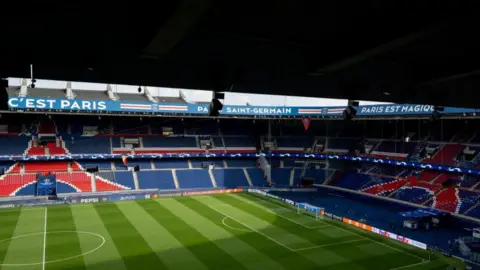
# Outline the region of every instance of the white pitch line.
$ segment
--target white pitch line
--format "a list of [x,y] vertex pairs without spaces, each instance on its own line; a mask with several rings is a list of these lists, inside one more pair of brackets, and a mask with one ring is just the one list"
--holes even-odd
[[[331,224],[323,222],[325,223],[323,224],[328,224],[334,227],[346,232],[360,237],[366,239],[370,241],[389,248],[396,251],[406,254],[421,260],[422,262],[426,260],[425,259],[409,252],[391,246],[380,242],[375,240],[368,237],[366,237],[361,234],[353,232],[349,230],[343,228],[337,225],[336,225],[332,222]],[[290,209],[286,207],[284,207],[287,209]],[[269,202],[272,204],[275,204],[273,203]],[[293,211],[292,209],[289,210]]]
[[222,212],[215,208],[210,206],[211,205],[206,204],[208,207],[217,212],[233,220],[251,230],[259,234],[281,246],[293,252],[295,250],[276,240],[255,229],[236,219]]
[[[253,202],[247,202],[247,204],[250,204],[255,206],[265,211],[285,219],[291,222],[301,226],[308,229],[312,229],[323,228],[331,226],[331,225],[324,222],[320,221],[323,225],[317,226],[309,226],[302,223],[300,223],[292,219],[285,216],[279,214],[274,211],[271,211],[270,208],[262,207],[258,205],[255,201],[251,201]],[[290,212],[293,211],[292,209],[284,208],[283,207],[279,209],[289,210]],[[266,201],[264,201],[274,205],[276,205],[270,202]]]
[[46,252],[46,242],[47,220],[47,208],[45,208],[45,213],[44,230],[43,247],[43,254],[42,265],[42,269],[45,270]]
[[300,251],[309,250],[313,249],[326,247],[338,245],[350,243],[362,241],[364,241],[367,239],[354,239],[356,240],[351,240],[339,242],[322,245],[315,246],[303,248],[293,250],[297,252]]
[[432,261],[423,260],[425,261],[423,261],[419,263],[411,264],[404,266],[399,267],[390,269],[391,270],[395,270],[409,268],[415,266],[421,265],[426,263],[430,263]]
[[242,231],[243,232],[247,232],[251,233],[252,231],[246,229],[236,228],[230,225],[226,224],[226,219],[230,218],[226,216],[222,219],[222,224],[225,226],[234,230]]

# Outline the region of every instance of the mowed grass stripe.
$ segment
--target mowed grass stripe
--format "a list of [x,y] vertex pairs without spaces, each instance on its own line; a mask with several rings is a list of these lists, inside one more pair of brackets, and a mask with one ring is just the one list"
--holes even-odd
[[293,221],[286,219],[275,214],[260,208],[261,207],[251,204],[247,204],[244,202],[249,202],[256,203],[249,198],[227,195],[229,196],[219,196],[218,199],[223,202],[241,210],[248,212],[260,219],[267,221],[291,234],[293,234],[312,243],[312,246],[317,245],[324,245],[355,240],[361,238],[354,235],[339,231],[337,235],[331,234],[329,235],[323,232],[329,232],[330,228],[315,230],[316,233],[312,233],[311,229],[306,228]]
[[[86,270],[102,270],[106,269],[125,270],[127,269],[108,231],[105,227],[103,222],[92,204],[83,204],[82,207],[71,207],[72,213],[77,230],[94,233],[98,234],[105,238],[105,242],[103,246],[95,251],[88,254],[83,257]],[[89,252],[97,247],[100,239],[94,239],[82,237],[80,239],[80,245],[84,253]]]
[[[425,259],[429,258],[428,252],[418,248],[404,244],[400,242],[388,239],[384,237],[344,223],[339,221],[322,218],[322,222],[332,225],[334,229],[342,230],[343,231],[352,233],[368,239],[373,243],[383,248],[398,252],[411,257],[415,258],[415,256]],[[267,201],[271,203],[292,211],[296,211],[296,208],[294,206],[272,199],[260,195],[249,193],[246,193],[239,195],[245,198],[251,198],[251,200],[255,200],[259,199],[265,201]],[[439,258],[432,254],[431,260]]]
[[[312,269],[316,267],[316,265],[310,261],[305,259],[296,252],[292,252],[267,239],[255,232],[247,232],[249,229],[243,225],[231,219],[225,219],[225,216],[212,209],[202,202],[202,196],[196,197],[186,197],[179,199],[181,203],[195,211],[219,226],[222,226],[240,240],[254,248],[260,253],[262,253],[276,263],[276,265],[280,265],[281,267],[275,269]],[[245,231],[237,230],[239,229],[243,229]],[[230,227],[225,226],[225,224],[229,225]]]
[[291,250],[299,248],[304,248],[314,246],[314,244],[307,240],[285,230],[273,224],[274,220],[266,220],[250,213],[248,210],[234,207],[233,205],[223,202],[222,199],[229,199],[229,196],[225,195],[220,195],[216,196],[202,196],[201,199],[204,203],[217,211],[238,221],[253,230],[259,231],[264,237],[276,242],[280,245],[282,245],[287,249]]
[[[340,263],[351,263],[351,261],[347,254],[340,254],[332,250],[332,246],[324,247],[319,247],[316,245],[311,244],[308,248],[312,248],[302,251],[290,251],[294,253],[301,255],[303,260],[307,259],[315,263],[317,267],[327,265],[334,265]],[[221,205],[222,199],[229,199],[230,195],[221,195],[213,197],[206,197],[202,199],[212,205],[217,205],[217,207]],[[233,213],[237,211],[249,211],[247,210],[238,210],[233,205],[229,208],[224,207],[229,210],[229,213]],[[346,246],[351,245],[353,249],[357,243],[349,243],[347,244],[339,244],[342,246]],[[315,230],[310,230],[309,232],[313,238],[318,232]],[[254,206],[243,202],[238,202],[239,205],[245,205]],[[305,231],[306,229],[300,226],[298,228],[299,231]],[[315,254],[320,252],[324,254],[320,257]],[[263,234],[264,230],[259,230],[259,233]],[[352,267],[356,266],[352,262]],[[254,215],[252,218],[256,218]],[[333,244],[338,244],[337,242]],[[362,269],[357,267],[355,268]]]
[[[310,252],[306,251],[307,257],[322,265],[334,265],[333,267],[340,267],[337,264],[341,263],[343,268],[347,265],[353,269],[372,266],[372,261],[379,262],[386,267],[392,266],[391,268],[419,262],[420,260],[409,255],[385,247],[372,242],[370,242],[369,249],[361,248],[365,245],[368,245],[368,238],[361,241],[348,243],[349,240],[343,240],[348,233],[337,228],[333,227],[315,230],[314,231],[306,229],[294,222],[283,218],[278,222],[289,222],[299,226],[298,231],[303,234],[302,237],[309,237],[313,239],[319,239],[315,237],[323,231],[327,231],[331,234],[333,229],[343,237],[340,238],[331,238],[326,242],[317,242],[320,247],[313,250]],[[238,203],[238,207],[251,209],[253,207],[274,215],[276,215],[268,211],[268,207],[251,204]],[[240,202],[252,201],[251,198],[237,195],[229,195],[227,196]],[[357,239],[361,239],[359,236],[351,235],[350,238]],[[377,250],[377,254],[372,253],[373,250]],[[316,256],[321,252],[323,256]],[[229,203],[235,203],[232,199]],[[330,246],[321,247],[323,245],[328,245]],[[379,250],[385,250],[383,253]],[[392,258],[398,258],[393,261]],[[361,264],[367,263],[366,266]],[[258,215],[262,215],[261,211]],[[340,242],[348,242],[344,244]]]
[[3,262],[2,269],[12,269],[13,267],[6,266],[5,264],[26,264],[20,268],[27,269],[42,269],[43,255],[43,238],[45,215],[45,208],[39,208],[32,211],[26,211],[32,209],[22,209],[19,215],[15,229],[12,237],[18,237],[14,239],[11,239]]
[[[48,269],[85,269],[79,239],[70,207],[60,206],[62,207],[53,207],[47,209],[47,225],[46,246],[46,261],[52,261],[61,260],[63,261],[53,262],[48,264]],[[37,224],[35,225],[43,228],[43,224]],[[69,258],[71,259],[64,260],[64,259]]]
[[3,263],[11,240],[10,239],[13,235],[21,212],[20,209],[16,211],[1,211],[2,218],[0,220],[0,263]]
[[181,243],[188,249],[209,269],[244,269],[246,268],[233,257],[213,243],[196,229],[201,226],[205,226],[205,224],[194,224],[192,228],[186,221],[174,214],[180,210],[166,204],[174,200],[169,198],[170,199],[162,199],[157,201],[151,200],[138,201],[138,204],[160,224],[166,229]]
[[119,209],[117,205],[108,203],[109,204],[95,204],[94,207],[113,240],[128,269],[167,269],[165,265],[160,260],[146,242],[134,226],[129,221]]
[[175,214],[191,224],[206,224],[203,226],[199,226],[197,230],[218,246],[235,258],[247,268],[251,270],[274,269],[282,269],[282,266],[244,242],[239,239],[233,234],[223,225],[221,224],[222,216],[218,217],[218,220],[213,220],[209,217],[206,217],[197,211],[189,207],[184,202],[190,205],[199,203],[192,199],[187,197],[175,199],[177,204],[171,204],[176,208],[182,210]]
[[[208,268],[167,230],[148,213],[145,210],[145,209],[136,203],[130,204],[119,204],[118,207],[129,220],[137,229],[144,239],[161,260],[166,265],[168,269],[173,270],[193,269],[200,270],[207,270]],[[153,204],[153,207],[157,207],[157,204]]]

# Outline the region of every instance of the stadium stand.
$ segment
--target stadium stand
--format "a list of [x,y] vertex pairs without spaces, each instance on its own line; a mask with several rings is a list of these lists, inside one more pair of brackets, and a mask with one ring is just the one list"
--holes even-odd
[[243,169],[220,169],[218,170],[214,170],[213,173],[214,176],[218,187],[233,188],[241,187],[245,187],[249,186],[246,176]]
[[213,187],[211,178],[210,177],[208,170],[196,169],[192,170],[177,170],[176,173],[178,180],[180,188],[186,189],[191,188],[211,188]]
[[138,181],[140,189],[159,189],[163,190],[176,189],[175,184],[173,179],[173,175],[171,170],[163,170],[161,171],[141,171],[137,172],[138,177]]

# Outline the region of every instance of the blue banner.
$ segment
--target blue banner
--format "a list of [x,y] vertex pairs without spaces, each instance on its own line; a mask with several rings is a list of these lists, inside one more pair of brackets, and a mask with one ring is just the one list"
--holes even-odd
[[[454,173],[459,173],[473,175],[480,175],[480,170],[473,168],[464,168],[442,165],[430,164],[426,164],[414,162],[398,161],[393,160],[376,158],[341,155],[311,154],[287,153],[227,153],[223,154],[189,153],[174,153],[170,154],[153,154],[127,155],[128,160],[143,159],[216,159],[230,159],[239,158],[241,159],[252,158],[256,159],[262,156],[269,158],[309,159],[320,160],[348,160],[360,162],[387,165],[391,165],[408,168],[412,168],[421,170],[426,169],[430,170]],[[27,161],[68,160],[91,160],[104,159],[108,160],[119,159],[126,155],[119,154],[74,154],[63,156],[0,156],[0,161]]]
[[[208,115],[208,105],[204,104],[187,104],[161,103],[126,101],[100,100],[62,99],[36,98],[16,97],[9,97],[8,104],[9,109],[18,110],[32,110],[47,111],[52,110],[70,112],[129,112],[163,114],[171,114]],[[345,106],[323,107],[291,107],[257,106],[235,106],[225,105],[220,115],[235,116],[266,116],[289,117],[340,116],[344,113]],[[356,108],[358,116],[418,115],[428,115],[432,113],[434,107],[430,105],[396,104],[389,104],[387,105],[374,105],[360,106]],[[442,114],[458,114],[480,112],[480,110],[461,108],[446,107]]]

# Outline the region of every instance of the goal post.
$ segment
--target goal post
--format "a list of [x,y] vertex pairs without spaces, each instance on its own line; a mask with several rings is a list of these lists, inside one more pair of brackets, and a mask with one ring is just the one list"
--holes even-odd
[[307,214],[313,216],[316,220],[319,219],[322,214],[323,216],[324,208],[311,205],[307,203],[297,203],[297,214]]

